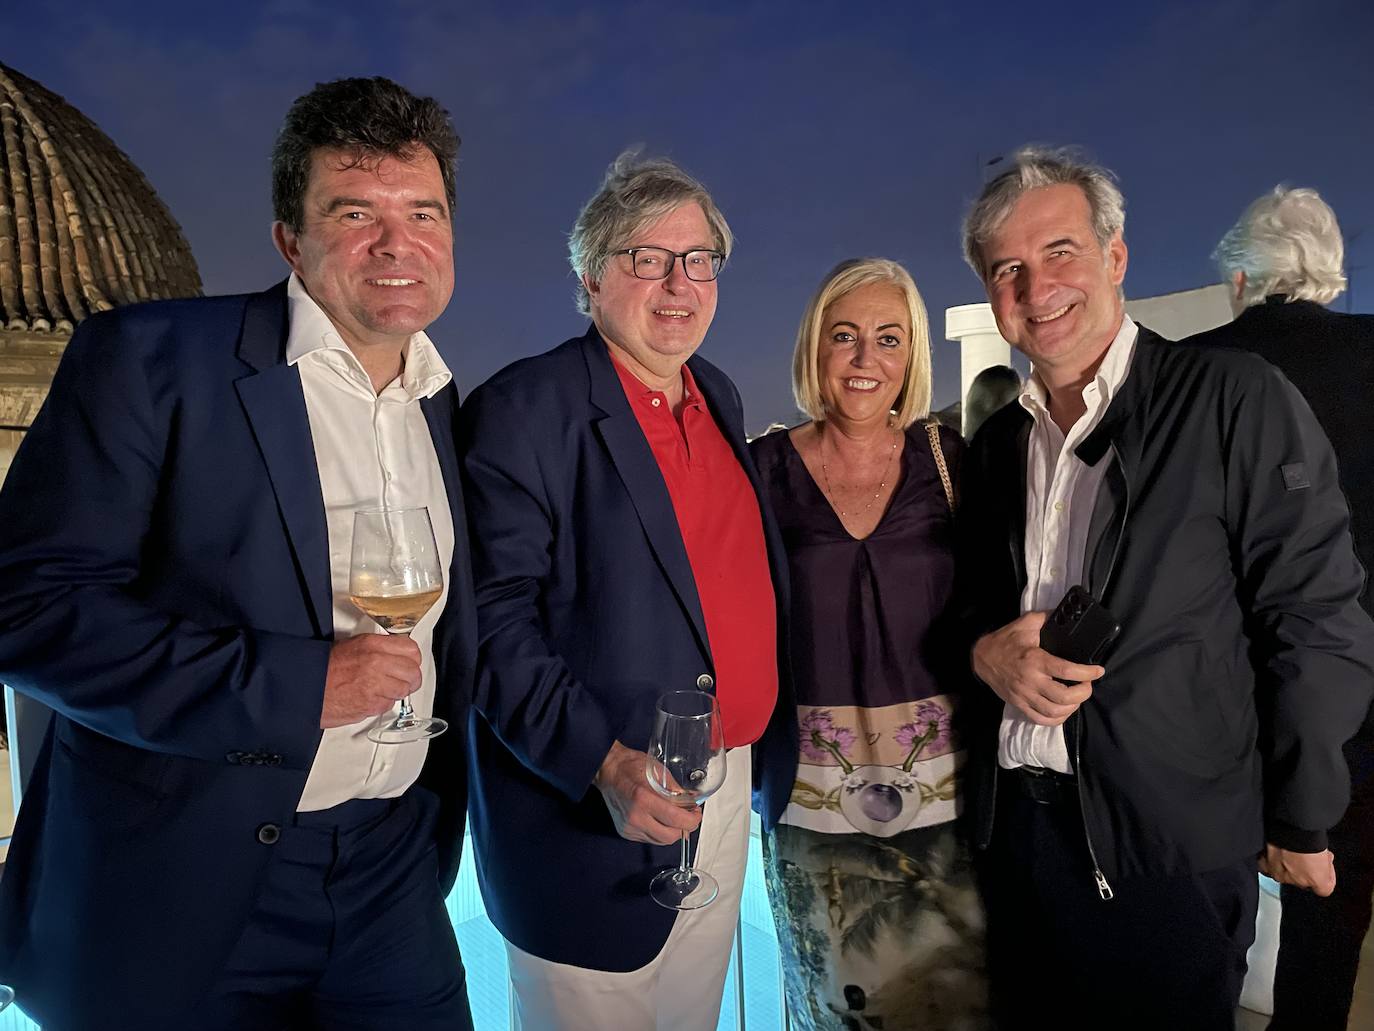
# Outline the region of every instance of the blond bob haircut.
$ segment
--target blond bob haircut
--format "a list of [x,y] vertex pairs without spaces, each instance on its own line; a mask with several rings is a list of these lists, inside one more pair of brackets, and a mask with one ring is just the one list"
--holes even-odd
[[910,274],[898,263],[884,258],[860,258],[843,261],[828,273],[809,302],[800,324],[793,356],[793,391],[797,407],[813,421],[822,422],[827,416],[820,383],[820,348],[826,309],[837,300],[860,287],[877,284],[893,285],[903,293],[910,316],[909,352],[904,382],[895,403],[895,425],[902,430],[929,414],[931,390],[931,360],[927,311],[920,294]]

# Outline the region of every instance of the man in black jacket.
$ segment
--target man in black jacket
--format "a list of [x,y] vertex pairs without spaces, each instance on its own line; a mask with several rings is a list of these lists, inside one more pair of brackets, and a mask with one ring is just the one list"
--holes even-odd
[[[1258,354],[1280,369],[1304,396],[1325,431],[1338,458],[1340,483],[1351,508],[1351,525],[1357,553],[1366,570],[1374,568],[1374,448],[1370,447],[1369,399],[1374,389],[1374,316],[1337,314],[1322,307],[1344,292],[1342,237],[1333,212],[1314,190],[1278,188],[1255,201],[1222,240],[1213,256],[1234,292],[1235,322],[1189,339],[1187,343],[1237,348]],[[1338,875],[1335,891],[1328,898],[1285,885],[1271,1031],[1345,1031],[1363,942],[1371,921],[1371,897],[1374,893],[1374,710],[1344,751],[1352,773],[1352,800],[1344,816],[1328,833]],[[1359,600],[1365,611],[1374,613],[1374,592],[1368,579]]]
[[[1135,325],[1124,313],[1123,201],[1108,172],[1060,152],[1027,150],[984,189],[965,223],[965,255],[983,280],[1002,335],[1032,360],[1034,372],[1020,398],[990,418],[973,442],[964,468],[964,576],[974,633],[972,669],[987,688],[971,698],[969,796],[977,843],[986,850],[990,962],[998,1012],[1005,1026],[1231,1028],[1257,902],[1256,857],[1280,880],[1329,894],[1335,878],[1324,835],[1347,805],[1348,776],[1341,752],[1374,698],[1374,628],[1357,604],[1362,584],[1330,445],[1292,386],[1270,366],[1248,355],[1178,347]],[[1072,585],[1082,585],[1120,622],[1120,633],[1096,666],[1039,647],[1045,617]]]

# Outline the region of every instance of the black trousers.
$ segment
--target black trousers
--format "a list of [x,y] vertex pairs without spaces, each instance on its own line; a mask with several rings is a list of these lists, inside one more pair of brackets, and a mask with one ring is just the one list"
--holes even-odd
[[431,793],[414,787],[395,800],[354,800],[321,812],[297,814],[294,824],[283,827],[252,915],[216,986],[196,1017],[198,1031],[472,1031],[464,971],[439,886],[433,832],[437,802]]
[[1365,741],[1346,751],[1353,772],[1362,779],[1355,788],[1350,806],[1340,822],[1329,833],[1329,846],[1334,855],[1337,875],[1336,891],[1328,898],[1287,886],[1282,887],[1282,918],[1274,990],[1274,1016],[1269,1031],[1345,1031],[1365,935],[1371,924],[1371,897],[1374,893],[1374,743]]
[[1104,901],[1098,893],[1076,797],[1069,791],[1056,801],[1035,801],[1015,789],[1016,779],[1000,770],[994,837],[983,872],[988,914],[989,973],[998,1028],[1114,1029],[1231,1029],[1246,968],[1245,953],[1253,940],[1258,894],[1256,863],[1251,859],[1205,873],[1114,880],[1114,898]]

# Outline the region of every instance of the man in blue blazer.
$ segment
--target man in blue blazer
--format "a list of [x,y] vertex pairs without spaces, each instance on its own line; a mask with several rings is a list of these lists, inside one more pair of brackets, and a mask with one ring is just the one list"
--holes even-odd
[[[50,1029],[470,1028],[462,965],[442,900],[455,875],[465,804],[460,733],[403,745],[372,744],[367,727],[409,692],[418,711],[464,720],[476,640],[454,433],[457,391],[424,330],[451,297],[453,165],[458,140],[442,107],[381,78],[325,83],[294,103],[274,149],[274,240],[293,270],[289,281],[261,294],[145,304],[96,315],[80,326],[0,495],[0,679],[56,710],[20,812],[0,891],[0,979],[15,986],[20,1006]],[[429,507],[447,573],[444,595],[409,637],[384,635],[347,600],[352,511],[380,505]]]
[[[471,526],[481,645],[469,760],[477,869],[489,912],[507,941],[518,1028],[715,1028],[736,920],[748,843],[751,773],[765,823],[771,824],[786,804],[796,760],[795,712],[778,659],[779,612],[786,610],[785,558],[746,448],[739,395],[724,373],[694,355],[715,313],[717,274],[731,247],[728,226],[702,185],[668,161],[642,161],[629,153],[617,161],[573,228],[570,249],[590,330],[545,354],[513,364],[472,393],[460,416],[460,437]],[[723,715],[727,780],[700,813],[657,797],[646,782],[646,748],[659,695],[684,688],[715,693]],[[676,863],[680,836],[691,832],[696,864],[720,882],[720,897],[704,908],[679,913],[656,905],[648,890],[655,873]]]

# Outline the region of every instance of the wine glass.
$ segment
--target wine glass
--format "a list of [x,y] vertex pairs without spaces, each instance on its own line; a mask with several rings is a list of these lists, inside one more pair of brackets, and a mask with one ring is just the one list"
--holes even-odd
[[[653,789],[676,804],[686,807],[701,804],[725,782],[726,758],[720,714],[715,697],[699,690],[666,692],[657,702],[654,728],[649,742],[646,776]],[[682,832],[680,865],[656,874],[650,885],[651,898],[663,907],[678,910],[695,910],[710,904],[718,895],[719,885],[711,875],[690,865],[689,834]]]
[[[351,601],[388,633],[407,635],[441,596],[443,588],[442,569],[428,508],[368,508],[354,513],[349,593]],[[445,732],[448,722],[435,717],[416,717],[406,696],[394,717],[389,713],[382,714],[366,734],[370,740],[388,745],[422,740]]]
[[0,984],[0,1012],[5,1009],[15,1000],[15,994],[12,988],[6,985]]

